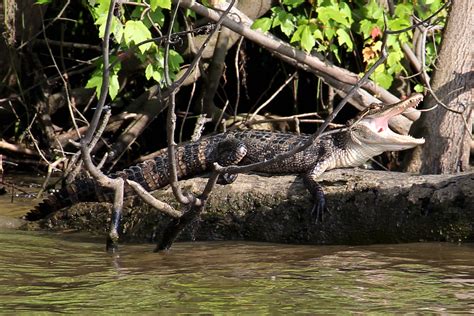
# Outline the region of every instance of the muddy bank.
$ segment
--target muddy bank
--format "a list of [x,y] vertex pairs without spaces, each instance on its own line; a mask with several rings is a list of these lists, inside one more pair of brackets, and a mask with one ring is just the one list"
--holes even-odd
[[[328,210],[325,214],[323,223],[314,223],[310,213],[312,202],[300,178],[294,176],[266,177],[255,175],[240,175],[236,182],[230,185],[216,187],[200,220],[182,234],[180,240],[246,240],[292,243],[331,244],[360,244],[426,241],[447,241],[458,242],[474,240],[474,174],[416,176],[400,173],[347,169],[325,173],[321,181],[326,193]],[[28,229],[47,229],[59,231],[88,231],[94,234],[105,234],[110,216],[110,205],[103,203],[80,203],[68,209],[63,210],[40,222],[28,225]],[[151,242],[159,238],[169,219],[157,211],[135,201],[132,207],[124,211],[122,241]],[[180,182],[182,186],[187,191],[197,192],[204,186],[206,179],[198,178]],[[170,189],[155,192],[155,196],[174,205]]]

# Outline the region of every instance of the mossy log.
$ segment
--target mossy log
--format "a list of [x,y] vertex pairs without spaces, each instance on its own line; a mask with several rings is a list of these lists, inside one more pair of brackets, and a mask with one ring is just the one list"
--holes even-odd
[[[328,209],[321,223],[315,223],[310,211],[312,204],[311,198],[299,177],[291,176],[279,176],[239,175],[237,181],[230,185],[217,185],[201,218],[180,236],[180,240],[245,240],[290,243],[329,244],[361,244],[430,241],[444,241],[461,242],[474,240],[474,172],[455,175],[411,175],[402,173],[349,169],[326,172],[321,179],[326,195]],[[105,203],[82,203],[56,213],[40,223],[40,227],[56,230],[68,230],[89,231],[96,234],[106,234],[110,217],[110,205]],[[145,242],[156,241],[170,220],[158,211],[140,203],[136,202],[123,212],[121,241]],[[180,182],[186,191],[197,192],[203,188],[207,179],[197,178]],[[177,207],[169,188],[153,193],[156,197]]]

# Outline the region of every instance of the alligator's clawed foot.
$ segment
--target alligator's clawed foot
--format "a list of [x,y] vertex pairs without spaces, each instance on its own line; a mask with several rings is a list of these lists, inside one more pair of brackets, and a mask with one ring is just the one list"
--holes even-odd
[[218,184],[225,185],[233,183],[237,178],[238,175],[237,174],[233,174],[226,173],[219,175],[217,182]]
[[320,199],[318,199],[313,205],[312,209],[311,210],[311,218],[313,223],[316,224],[323,223],[324,212],[325,214],[326,212],[325,201]]

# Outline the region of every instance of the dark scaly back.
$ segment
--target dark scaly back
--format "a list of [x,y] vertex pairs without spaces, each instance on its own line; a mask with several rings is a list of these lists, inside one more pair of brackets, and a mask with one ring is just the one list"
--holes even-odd
[[[32,221],[41,219],[56,211],[79,202],[95,201],[104,202],[109,202],[113,201],[113,194],[112,190],[101,187],[93,178],[79,178],[48,197],[34,209],[28,212],[23,218]],[[215,158],[216,153],[215,149],[218,142],[225,137],[222,133],[199,141],[186,143],[176,148],[177,166],[178,179],[190,177],[208,170]],[[165,186],[169,183],[168,158],[167,149],[163,149],[156,153],[155,157],[123,170],[108,175],[113,178],[119,177],[137,182],[148,191],[156,190]],[[130,186],[125,185],[124,196],[128,197],[136,194]]]

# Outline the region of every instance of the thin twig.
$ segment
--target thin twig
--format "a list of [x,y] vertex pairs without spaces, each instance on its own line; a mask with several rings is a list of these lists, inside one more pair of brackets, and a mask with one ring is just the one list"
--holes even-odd
[[134,181],[130,180],[126,180],[126,181],[134,190],[140,197],[141,199],[153,207],[170,216],[174,218],[179,218],[181,215],[181,213],[173,208],[168,204],[160,201],[156,199],[149,193],[138,183]]
[[[176,122],[175,105],[175,95],[184,81],[191,73],[202,55],[207,44],[214,33],[220,26],[226,15],[234,5],[235,0],[233,0],[227,9],[216,24],[216,27],[206,39],[200,48],[192,62],[183,75],[183,76],[168,87],[167,92],[169,93],[167,121],[168,156],[169,166],[169,173],[170,185],[177,200],[183,204],[189,204],[192,202],[196,205],[200,203],[193,196],[184,196],[178,184],[178,179],[176,161],[176,144],[174,140],[174,135]],[[177,0],[176,11],[181,1]],[[168,68],[165,68],[165,73],[169,71]],[[165,77],[170,76],[165,74]],[[165,67],[166,65],[166,59],[165,60]]]
[[241,50],[241,46],[245,37],[241,36],[238,42],[236,50],[236,53],[234,61],[235,70],[236,78],[236,97],[234,109],[234,120],[237,115],[238,111],[238,108],[240,100],[240,87],[241,83],[240,81],[239,60],[239,55]]
[[30,37],[28,41],[26,41],[20,45],[18,46],[17,50],[20,50],[31,41],[36,38],[36,37],[42,33],[51,26],[59,19],[60,19],[63,14],[66,10],[70,3],[70,0],[67,0],[63,7],[60,11],[57,16],[52,19],[41,31],[39,31]]
[[297,71],[295,71],[276,91],[264,102],[259,106],[251,116],[248,121],[252,121],[255,116],[279,94],[295,77],[297,75]]
[[54,57],[50,46],[47,40],[45,29],[44,21],[45,20],[41,19],[43,31],[44,38],[47,49],[49,53],[55,69],[56,69],[59,76],[62,82],[63,82],[64,90],[68,107],[68,110],[71,118],[71,122],[73,125],[75,130],[78,137],[80,137],[79,127],[78,127],[73,111],[70,94],[69,91],[69,85],[58,66]]

